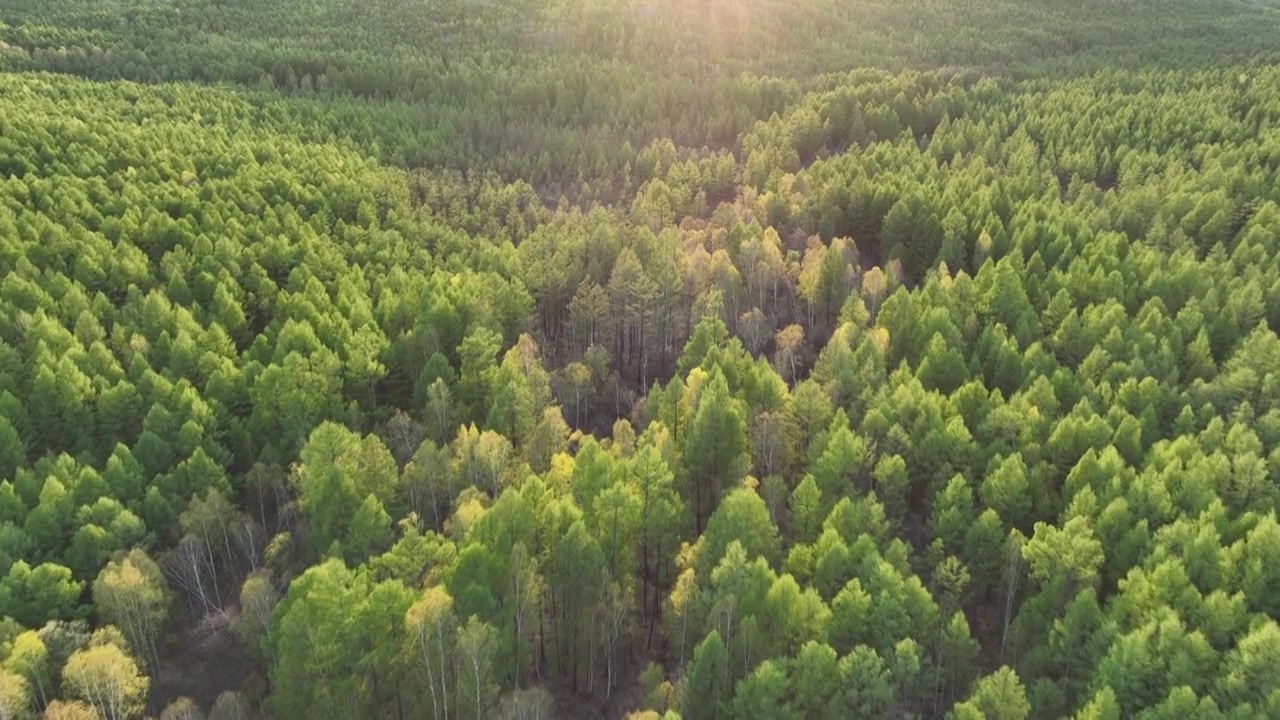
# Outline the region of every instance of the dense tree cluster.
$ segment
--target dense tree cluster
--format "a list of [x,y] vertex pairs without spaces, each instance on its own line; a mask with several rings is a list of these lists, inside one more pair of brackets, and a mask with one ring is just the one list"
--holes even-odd
[[164,0],[12,0],[0,9],[0,70],[48,70],[103,80],[224,82],[258,90],[251,101],[281,112],[305,114],[330,134],[360,137],[395,165],[497,168],[509,181],[520,177],[568,194],[595,197],[604,181],[613,186],[640,148],[666,137],[687,148],[728,148],[756,122],[783,111],[803,93],[831,87],[829,74],[863,66],[891,69],[954,67],[1021,76],[1156,64],[1196,67],[1227,61],[1257,62],[1275,58],[1272,10],[1235,1],[1228,13],[1209,0],[1066,1],[830,0],[699,0],[434,0],[428,4],[394,0]]
[[[500,717],[771,718],[1267,718],[1280,716],[1280,133],[1280,69],[1252,62],[1280,26],[1264,4],[1165,3],[595,2],[148,2],[11,2],[0,21],[0,331],[0,718]],[[1131,13],[1171,32],[1158,40],[1136,36]]]

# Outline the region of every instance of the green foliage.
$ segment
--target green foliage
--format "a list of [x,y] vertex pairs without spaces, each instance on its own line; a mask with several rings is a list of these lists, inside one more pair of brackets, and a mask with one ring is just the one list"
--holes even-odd
[[70,570],[60,565],[45,563],[33,568],[24,561],[20,560],[11,565],[0,583],[0,606],[4,606],[6,615],[29,627],[38,627],[46,621],[70,619],[80,614],[79,600],[84,584],[73,580]]
[[[12,0],[0,29],[0,716],[193,715],[187,695],[215,701],[210,716],[527,717],[574,714],[581,704],[623,714],[642,659],[646,709],[689,717],[1152,718],[1278,716],[1276,615],[1280,612],[1280,270],[1275,11],[1268,3],[762,0],[745,2],[287,0],[252,2]],[[204,680],[189,638],[220,648],[227,627],[245,645],[243,693],[183,685]]]
[[317,552],[323,554],[335,543],[350,546],[346,551],[354,559],[362,559],[390,542],[390,520],[382,505],[383,499],[392,500],[398,476],[394,461],[386,447],[374,436],[361,437],[336,424],[327,423],[312,432],[300,455],[301,465],[296,475],[301,507],[312,521],[311,535]]
[[972,696],[956,706],[952,714],[954,718],[978,717],[993,720],[1022,720],[1029,717],[1030,709],[1024,690],[1017,673],[1007,667],[1002,667],[998,671],[979,680]]
[[729,702],[731,693],[728,674],[728,657],[725,646],[718,632],[713,629],[695,649],[690,665],[685,674],[683,689],[682,716],[694,720],[710,720],[729,717],[731,710]]
[[[275,610],[268,645],[273,685],[280,689],[273,697],[273,704],[282,714],[303,715],[329,707],[347,707],[357,714],[374,713],[394,702],[393,684],[401,672],[396,660],[404,627],[403,619],[413,599],[410,591],[397,581],[375,582],[363,571],[353,572],[334,559],[310,569],[291,585],[288,593]],[[318,670],[324,679],[311,681]],[[316,658],[326,659],[318,666]]]
[[721,495],[745,475],[748,463],[746,423],[738,401],[730,397],[727,383],[723,374],[716,372],[709,378],[697,401],[696,409],[689,421],[688,436],[684,443],[683,465],[685,476],[686,502],[694,510],[695,530],[700,533],[719,502]]
[[777,566],[781,555],[781,542],[777,528],[773,525],[767,508],[758,494],[750,488],[739,488],[726,496],[708,522],[702,537],[702,545],[699,551],[698,561],[704,575],[708,575],[724,556],[729,546],[735,542],[741,544],[749,558],[762,557],[767,563]]

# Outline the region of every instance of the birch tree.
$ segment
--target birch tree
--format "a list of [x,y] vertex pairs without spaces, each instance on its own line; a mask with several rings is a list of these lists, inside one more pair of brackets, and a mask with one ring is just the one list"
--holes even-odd
[[120,628],[131,646],[136,652],[145,654],[146,660],[153,670],[160,668],[156,641],[168,613],[170,598],[161,570],[142,550],[136,548],[123,557],[110,563],[102,570],[93,586],[93,599],[99,615],[108,622]]
[[73,694],[89,703],[103,720],[128,720],[142,715],[150,682],[131,658],[115,644],[107,643],[92,646],[71,655],[64,670],[64,681]]

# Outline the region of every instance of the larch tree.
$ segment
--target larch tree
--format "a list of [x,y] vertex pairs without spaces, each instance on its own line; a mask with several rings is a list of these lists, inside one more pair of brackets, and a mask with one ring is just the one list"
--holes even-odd
[[732,688],[729,675],[729,659],[725,645],[718,632],[713,629],[696,648],[690,663],[686,669],[683,689],[682,716],[692,720],[716,720],[729,717]]
[[982,678],[978,683],[972,695],[968,699],[956,706],[954,713],[957,720],[968,717],[980,717],[992,720],[1024,720],[1030,716],[1031,709],[1026,697],[1025,691],[1016,672],[1007,667],[1002,667],[995,672]]
[[744,476],[748,465],[746,423],[737,401],[732,398],[723,375],[717,373],[711,379],[702,393],[690,424],[684,447],[684,483],[694,515],[696,533],[700,534],[707,520],[723,492]]

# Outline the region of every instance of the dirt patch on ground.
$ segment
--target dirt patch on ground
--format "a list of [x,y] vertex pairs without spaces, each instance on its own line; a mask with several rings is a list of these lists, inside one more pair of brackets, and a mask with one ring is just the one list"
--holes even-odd
[[157,715],[167,704],[180,697],[189,697],[205,709],[209,708],[221,693],[227,691],[244,691],[252,689],[249,681],[257,664],[249,649],[244,646],[231,630],[233,615],[227,612],[217,612],[207,616],[188,631],[174,636],[160,648],[160,669],[153,679],[151,698],[152,709]]

